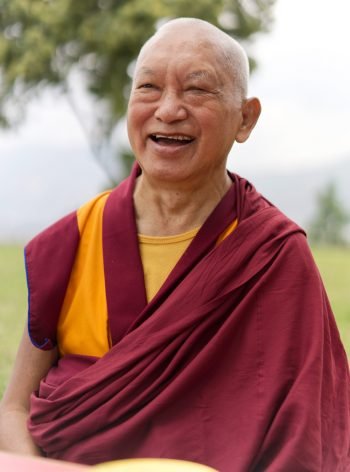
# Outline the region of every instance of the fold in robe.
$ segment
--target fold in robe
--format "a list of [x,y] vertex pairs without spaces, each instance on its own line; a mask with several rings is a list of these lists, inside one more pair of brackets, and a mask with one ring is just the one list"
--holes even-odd
[[[349,377],[346,357],[325,292],[302,231],[273,206],[269,204],[244,180],[234,176],[234,190],[223,198],[232,202],[240,224],[219,246],[209,246],[206,254],[196,259],[194,254],[208,233],[214,233],[228,215],[224,212],[214,226],[199,233],[154,300],[140,309],[124,335],[116,339],[110,351],[101,359],[70,355],[63,357],[42,382],[39,391],[32,395],[29,428],[35,441],[49,457],[90,464],[116,459],[136,457],[163,457],[196,461],[224,472],[241,471],[349,471]],[[215,221],[217,208],[207,220]],[[132,285],[128,293],[131,298],[136,288]],[[137,246],[137,238],[130,238]],[[112,204],[118,206],[118,197]]]

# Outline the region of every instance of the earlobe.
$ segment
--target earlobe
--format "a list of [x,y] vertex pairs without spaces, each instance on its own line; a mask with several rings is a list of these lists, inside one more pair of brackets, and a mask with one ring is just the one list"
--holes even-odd
[[255,126],[257,122],[261,112],[261,105],[259,99],[255,97],[246,99],[242,106],[242,122],[240,127],[236,136],[236,142],[242,143],[246,141],[250,135],[251,132]]

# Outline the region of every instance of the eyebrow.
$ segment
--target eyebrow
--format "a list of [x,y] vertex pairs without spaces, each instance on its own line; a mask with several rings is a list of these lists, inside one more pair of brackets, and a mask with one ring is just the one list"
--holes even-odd
[[[185,76],[185,80],[198,80],[202,79],[211,80],[216,80],[216,76],[209,71],[204,69],[198,69],[200,70],[196,70],[189,73]],[[156,72],[152,69],[146,66],[141,66],[138,72],[138,75],[145,76],[152,76],[152,77],[156,75]]]
[[209,71],[205,70],[195,70],[197,71],[190,72],[190,73],[186,75],[186,79],[190,80],[197,79],[203,79],[201,78],[208,79],[214,79],[215,77]]
[[151,69],[145,66],[143,66],[139,69],[139,73],[143,74],[144,75],[150,75],[154,76],[155,74],[155,72]]

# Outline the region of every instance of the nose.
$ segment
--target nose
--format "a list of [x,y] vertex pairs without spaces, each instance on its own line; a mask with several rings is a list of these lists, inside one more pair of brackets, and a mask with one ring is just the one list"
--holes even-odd
[[180,96],[175,92],[163,92],[158,104],[157,108],[155,112],[155,118],[160,121],[167,123],[169,123],[177,121],[181,121],[187,118],[187,111],[184,105]]

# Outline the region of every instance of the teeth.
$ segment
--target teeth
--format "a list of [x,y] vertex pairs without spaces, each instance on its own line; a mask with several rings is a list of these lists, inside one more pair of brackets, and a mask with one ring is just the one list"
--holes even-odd
[[190,141],[194,138],[191,138],[187,136],[179,135],[174,135],[170,136],[166,135],[156,134],[152,136],[154,136],[157,139],[170,139],[184,141]]

